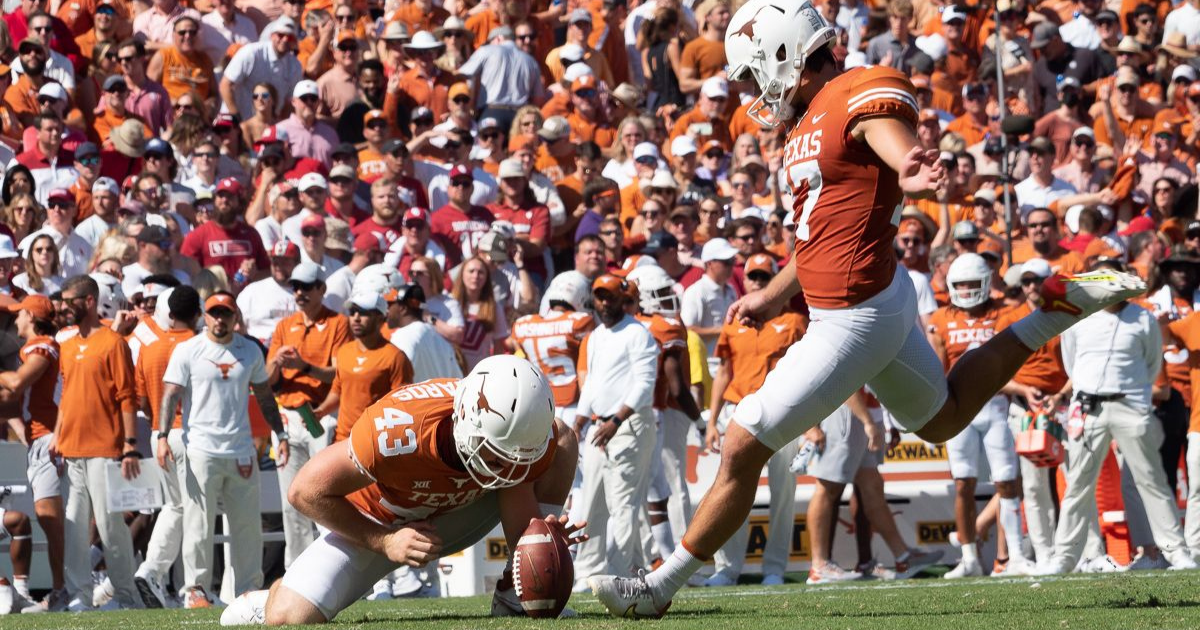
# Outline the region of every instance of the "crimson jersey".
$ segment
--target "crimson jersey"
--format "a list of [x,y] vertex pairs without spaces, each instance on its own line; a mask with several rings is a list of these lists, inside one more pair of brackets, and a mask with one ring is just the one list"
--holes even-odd
[[[351,457],[359,470],[376,482],[346,497],[360,512],[383,524],[403,524],[447,513],[477,500],[487,492],[465,470],[454,467],[446,461],[460,462],[453,440],[453,398],[459,379],[433,379],[419,383],[400,387],[365,410],[350,432]],[[548,450],[531,468],[525,482],[533,482],[547,471],[554,456],[556,444],[552,435],[547,435]]]
[[877,294],[891,284],[897,264],[893,244],[902,204],[902,194],[896,173],[867,145],[849,136],[853,125],[864,118],[883,116],[897,117],[916,127],[917,109],[912,83],[901,73],[885,67],[866,67],[849,70],[824,86],[809,105],[806,112],[788,135],[784,155],[786,183],[793,192],[797,240],[795,250],[797,277],[810,306],[829,309],[851,307]]
[[929,331],[940,338],[946,351],[945,368],[947,373],[964,353],[985,343],[997,333],[997,321],[1009,309],[997,301],[992,301],[988,309],[977,317],[973,317],[965,310],[952,306],[941,307],[930,316]]
[[533,314],[524,316],[518,319],[512,328],[511,338],[522,350],[528,359],[539,367],[549,382],[554,393],[555,403],[559,408],[577,403],[579,390],[576,368],[581,342],[595,326],[595,320],[589,313],[553,311],[544,316]]
[[678,402],[670,396],[669,385],[665,375],[665,357],[668,350],[682,347],[684,354],[681,362],[684,369],[683,382],[685,386],[691,383],[687,346],[687,330],[680,320],[655,314],[651,316],[637,315],[637,319],[650,331],[660,349],[658,360],[658,369],[654,395],[653,407],[660,410],[665,408],[680,409]]

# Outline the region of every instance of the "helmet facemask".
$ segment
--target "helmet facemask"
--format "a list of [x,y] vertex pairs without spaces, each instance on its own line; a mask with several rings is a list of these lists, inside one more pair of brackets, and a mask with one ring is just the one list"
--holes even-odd
[[523,482],[528,475],[532,467],[545,452],[545,446],[539,450],[529,449],[523,453],[507,453],[494,446],[480,433],[472,430],[471,424],[456,418],[453,432],[457,451],[472,479],[485,490],[513,487]]

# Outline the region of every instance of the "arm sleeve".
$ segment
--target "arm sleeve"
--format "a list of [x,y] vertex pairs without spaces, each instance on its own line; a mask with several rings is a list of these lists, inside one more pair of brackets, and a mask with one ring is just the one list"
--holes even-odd
[[139,357],[135,365],[135,395],[138,399],[148,396],[146,386],[144,374],[144,358],[145,348],[140,352]]
[[625,335],[628,345],[624,348],[628,354],[630,374],[632,386],[623,398],[622,403],[632,409],[639,410],[652,405],[657,373],[659,349],[652,335],[642,326],[628,326],[626,331],[633,331]]
[[481,47],[475,51],[458,70],[459,74],[471,79],[479,70],[482,64],[483,58],[491,52]]
[[843,136],[861,117],[888,116],[900,118],[915,127],[917,122],[918,106],[915,97],[915,89],[907,77],[892,68],[874,67],[863,70],[851,86],[847,102],[848,110]]
[[228,78],[231,82],[236,84],[247,72],[247,68],[249,61],[253,54],[254,46],[245,46],[239,50],[225,67],[223,71],[223,77]]

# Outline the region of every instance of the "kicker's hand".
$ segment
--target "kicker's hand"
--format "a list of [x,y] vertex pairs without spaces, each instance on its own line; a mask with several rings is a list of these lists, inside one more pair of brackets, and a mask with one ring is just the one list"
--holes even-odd
[[925,150],[918,146],[914,146],[904,158],[899,174],[899,183],[902,190],[907,196],[920,199],[934,197],[938,190],[948,187],[948,175],[946,170],[939,160],[940,153],[937,149]]
[[770,302],[762,290],[749,293],[738,300],[729,307],[725,320],[726,324],[737,323],[743,325],[756,327],[763,318],[764,313],[770,308]]
[[442,542],[432,525],[425,521],[419,521],[407,525],[389,534],[385,541],[386,556],[392,561],[412,567],[418,567],[423,566],[439,556],[442,548]]

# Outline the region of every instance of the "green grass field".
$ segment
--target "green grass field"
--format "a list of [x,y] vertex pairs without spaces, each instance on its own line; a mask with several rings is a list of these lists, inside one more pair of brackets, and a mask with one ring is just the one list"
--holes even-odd
[[[961,629],[1016,630],[1096,628],[1106,630],[1200,628],[1200,572],[1139,572],[1130,574],[1081,575],[1046,578],[983,579],[949,582],[931,578],[902,582],[877,582],[815,587],[793,584],[769,588],[750,586],[720,589],[688,589],[676,599],[671,613],[664,620],[633,622],[609,618],[591,596],[576,596],[571,603],[581,614],[579,619],[552,621],[493,619],[487,616],[490,599],[484,597],[359,603],[341,614],[332,626],[341,629],[479,630],[497,628],[553,628],[595,630],[644,626],[663,629],[709,629],[787,630],[852,629],[957,630]],[[205,611],[128,611],[74,615],[9,616],[0,619],[0,628],[7,630],[46,629],[131,630],[158,630],[218,627],[219,610]]]

